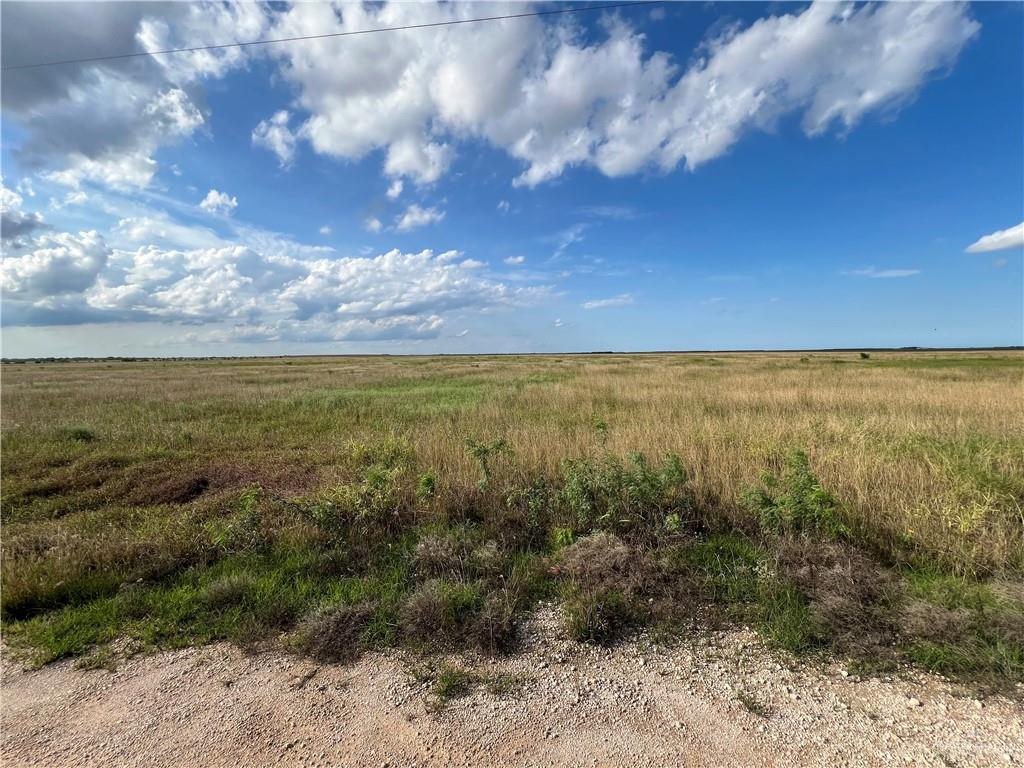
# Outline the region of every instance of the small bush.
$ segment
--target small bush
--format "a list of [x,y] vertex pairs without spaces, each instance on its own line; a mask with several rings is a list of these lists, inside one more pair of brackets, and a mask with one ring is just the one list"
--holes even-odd
[[262,505],[264,497],[263,489],[258,484],[254,484],[241,493],[238,500],[238,514],[228,525],[213,536],[213,544],[231,554],[245,551],[263,551],[269,546],[269,541],[263,530],[263,512]]
[[859,355],[860,359],[864,360],[868,360],[871,357],[869,353],[865,352],[860,352]]
[[812,474],[807,456],[803,451],[794,451],[788,458],[786,468],[781,478],[766,472],[762,478],[763,486],[747,492],[743,500],[745,506],[758,517],[764,529],[775,534],[813,532],[835,538],[849,535],[849,529],[842,520],[839,505],[829,492],[822,488],[816,477]]
[[613,534],[599,531],[578,540],[570,546],[561,551],[554,570],[557,574],[565,576],[583,587],[597,587],[609,585],[620,585],[634,580],[638,556],[635,550]]
[[403,636],[415,642],[434,647],[450,644],[465,637],[472,621],[481,609],[484,599],[481,585],[474,583],[460,583],[435,578],[423,584],[407,598],[400,611],[400,620]]
[[606,643],[618,638],[624,630],[634,625],[639,620],[639,614],[633,602],[622,591],[614,589],[574,589],[569,592],[563,604],[563,609],[569,634],[574,640],[599,643]]
[[892,621],[892,603],[895,597],[895,580],[889,572],[866,554],[842,542],[821,541],[805,537],[785,537],[778,541],[776,560],[777,576],[800,591],[807,600],[811,631],[824,642],[844,652],[877,654],[892,644],[895,631]]
[[69,441],[82,443],[90,443],[97,440],[97,436],[94,431],[86,427],[78,427],[67,428],[63,433]]
[[340,604],[321,609],[302,620],[296,631],[293,642],[295,648],[319,660],[333,663],[355,660],[363,648],[361,640],[373,617],[378,605],[372,601],[353,605]]
[[493,540],[480,541],[480,536],[464,528],[457,528],[451,530],[423,536],[416,545],[414,557],[418,572],[428,577],[449,577],[457,580],[492,579],[500,577],[508,559]]
[[695,519],[695,503],[687,481],[687,475],[678,456],[669,453],[658,467],[650,465],[643,453],[631,453],[626,464],[612,455],[599,462],[589,458],[567,461],[563,466],[563,482],[561,500],[571,513],[576,530],[586,532],[597,528],[650,537],[677,531],[684,525],[691,525]]

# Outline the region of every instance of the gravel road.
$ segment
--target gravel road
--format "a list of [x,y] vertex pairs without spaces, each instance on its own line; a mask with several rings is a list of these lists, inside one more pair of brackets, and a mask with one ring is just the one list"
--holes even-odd
[[499,693],[480,685],[440,708],[422,674],[425,660],[399,653],[366,655],[355,665],[323,665],[276,651],[247,654],[226,644],[126,658],[113,671],[76,669],[70,661],[31,671],[6,658],[2,674],[2,760],[4,766],[390,766],[892,766],[1004,766],[1024,763],[1024,695],[979,699],[938,678],[913,673],[890,679],[849,677],[838,664],[797,666],[766,650],[752,633],[740,630],[702,636],[670,649],[652,649],[643,639],[611,649],[579,645],[565,638],[552,611],[546,611],[529,626],[524,651],[499,661],[464,657],[450,660],[486,678],[503,680],[512,689]]

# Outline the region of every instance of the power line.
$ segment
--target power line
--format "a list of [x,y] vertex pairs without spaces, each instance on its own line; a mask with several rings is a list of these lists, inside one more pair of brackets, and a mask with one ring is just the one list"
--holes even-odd
[[630,7],[659,4],[664,0],[637,0],[633,2],[626,2],[593,6],[556,9],[551,10],[464,19],[391,27],[251,41],[131,53],[4,66],[0,70],[4,72],[54,66],[89,63],[168,54],[203,51],[291,42],[428,28],[522,18],[608,10]]

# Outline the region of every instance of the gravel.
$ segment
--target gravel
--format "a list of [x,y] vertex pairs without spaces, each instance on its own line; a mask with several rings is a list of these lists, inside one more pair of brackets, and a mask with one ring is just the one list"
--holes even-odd
[[463,655],[448,659],[483,676],[510,675],[521,681],[514,693],[497,696],[479,686],[469,695],[437,708],[427,683],[412,674],[425,660],[398,652],[365,655],[356,665],[324,665],[275,651],[249,654],[226,644],[127,658],[114,671],[77,669],[68,661],[31,671],[5,658],[2,676],[2,760],[4,766],[383,766],[727,766],[1004,766],[1024,763],[1024,695],[978,698],[937,677],[909,672],[887,678],[858,678],[836,663],[799,665],[764,648],[752,632],[739,630],[695,636],[673,648],[653,648],[644,637],[611,649],[578,644],[566,638],[552,609],[542,611],[526,630],[523,650],[509,658],[489,659]]

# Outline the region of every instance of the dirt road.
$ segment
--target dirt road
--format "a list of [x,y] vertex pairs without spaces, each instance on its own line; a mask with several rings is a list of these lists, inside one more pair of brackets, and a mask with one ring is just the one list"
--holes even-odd
[[918,676],[889,680],[846,677],[839,666],[792,668],[762,647],[752,634],[740,631],[703,637],[669,650],[649,648],[641,641],[610,650],[574,644],[563,637],[551,615],[536,620],[521,654],[497,661],[461,659],[457,663],[510,689],[498,693],[482,685],[441,707],[420,673],[424,660],[399,654],[367,656],[352,666],[324,666],[276,651],[248,655],[226,644],[122,660],[115,670],[80,670],[68,661],[31,672],[7,661],[2,676],[3,766],[389,766],[723,766],[1003,766],[1024,763],[1024,705],[1004,697],[973,698],[937,678]]

